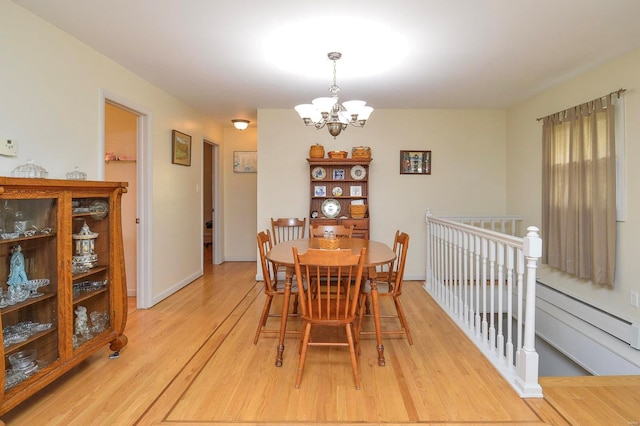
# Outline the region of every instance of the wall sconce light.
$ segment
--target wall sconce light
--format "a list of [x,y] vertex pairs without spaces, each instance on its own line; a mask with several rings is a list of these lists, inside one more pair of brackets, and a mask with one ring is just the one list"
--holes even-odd
[[249,120],[239,119],[234,119],[232,120],[231,120],[235,128],[239,130],[245,130],[248,126],[250,122]]

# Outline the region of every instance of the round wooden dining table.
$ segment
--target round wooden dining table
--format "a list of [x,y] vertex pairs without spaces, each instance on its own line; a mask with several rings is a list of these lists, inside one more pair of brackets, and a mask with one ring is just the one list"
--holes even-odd
[[[276,366],[281,367],[284,349],[284,344],[291,290],[292,278],[294,274],[293,246],[297,249],[299,253],[305,253],[309,248],[320,249],[319,238],[283,241],[273,246],[266,256],[273,263],[286,266],[285,285],[283,308],[276,359]],[[351,249],[354,254],[359,254],[362,248],[367,248],[364,263],[365,270],[363,280],[375,278],[376,266],[392,262],[396,257],[395,252],[384,243],[360,238],[340,238],[339,249]],[[384,349],[380,325],[378,290],[375,281],[371,279],[370,284],[377,343],[378,361],[379,366],[385,366]]]

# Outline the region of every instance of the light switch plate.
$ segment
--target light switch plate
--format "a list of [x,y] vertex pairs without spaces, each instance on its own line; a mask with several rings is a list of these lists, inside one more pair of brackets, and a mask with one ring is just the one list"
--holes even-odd
[[18,148],[17,143],[15,140],[5,138],[1,138],[0,141],[0,155],[9,156],[16,156]]

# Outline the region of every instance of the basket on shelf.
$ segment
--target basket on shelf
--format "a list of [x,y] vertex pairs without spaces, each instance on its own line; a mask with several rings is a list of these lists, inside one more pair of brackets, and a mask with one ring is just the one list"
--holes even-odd
[[366,146],[360,146],[356,147],[352,147],[352,158],[357,159],[367,159],[371,158],[371,151],[370,147]]
[[328,155],[329,158],[340,159],[342,159],[347,158],[348,152],[346,151],[329,151],[327,155]]
[[367,210],[367,205],[357,205],[353,204],[349,206],[349,208],[350,214],[352,218],[361,219],[359,218],[364,218]]
[[312,158],[323,158],[325,153],[324,147],[323,146],[319,144],[314,144],[316,145],[311,145],[309,153],[309,157]]
[[339,240],[338,238],[334,238],[332,239],[322,237],[318,239],[320,248],[326,250],[335,250],[339,248]]

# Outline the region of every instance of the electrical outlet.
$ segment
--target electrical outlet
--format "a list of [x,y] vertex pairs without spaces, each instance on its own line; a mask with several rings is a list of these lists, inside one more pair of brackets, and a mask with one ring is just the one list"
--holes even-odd
[[639,307],[639,295],[638,291],[636,291],[632,290],[631,292],[630,290],[630,305],[637,308]]
[[16,156],[17,154],[17,143],[15,140],[4,138],[0,138],[0,155],[9,156]]

